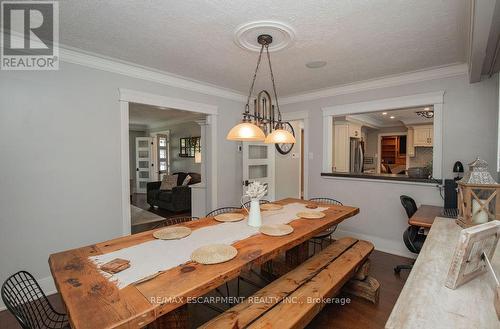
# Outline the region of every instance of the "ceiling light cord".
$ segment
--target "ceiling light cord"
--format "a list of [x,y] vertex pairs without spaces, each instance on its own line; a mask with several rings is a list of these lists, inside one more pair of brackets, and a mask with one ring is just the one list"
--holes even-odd
[[249,113],[249,104],[251,97],[251,96],[253,93],[255,83],[259,68],[262,56],[263,51],[264,49],[264,45],[262,45],[260,50],[258,59],[256,67],[254,73],[251,85],[249,91],[249,93],[245,107],[245,115],[248,115]]
[[274,95],[276,104],[276,108],[278,112],[278,122],[277,127],[281,126],[281,120],[282,122],[281,114],[278,101],[277,92],[275,84],[275,81],[273,72],[271,62],[269,50],[268,48],[269,46],[270,45],[266,44],[262,46],[264,47],[265,45],[270,72],[271,79],[273,90]]

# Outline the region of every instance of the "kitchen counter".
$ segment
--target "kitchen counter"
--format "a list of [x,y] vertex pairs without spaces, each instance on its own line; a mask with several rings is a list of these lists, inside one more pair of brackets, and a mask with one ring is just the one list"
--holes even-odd
[[394,181],[402,181],[419,183],[440,184],[441,182],[440,180],[432,179],[412,178],[406,175],[396,174],[389,174],[367,173],[351,173],[335,172],[330,173],[321,173],[321,176],[352,178],[371,179],[385,180]]

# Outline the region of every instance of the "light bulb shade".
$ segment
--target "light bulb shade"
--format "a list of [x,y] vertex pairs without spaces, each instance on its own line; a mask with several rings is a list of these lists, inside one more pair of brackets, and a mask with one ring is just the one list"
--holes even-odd
[[271,133],[267,136],[264,142],[269,144],[274,143],[274,144],[283,143],[287,143],[294,144],[296,141],[294,136],[289,132],[283,129],[276,129]]
[[233,127],[229,132],[226,138],[227,140],[238,141],[264,141],[266,138],[264,133],[261,128],[254,124],[249,122],[242,122]]

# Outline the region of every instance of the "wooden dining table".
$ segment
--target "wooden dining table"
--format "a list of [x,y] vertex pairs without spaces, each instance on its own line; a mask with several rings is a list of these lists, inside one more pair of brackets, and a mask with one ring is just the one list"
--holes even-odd
[[[296,266],[308,257],[308,240],[329,227],[359,213],[358,207],[320,204],[329,208],[323,212],[327,215],[320,219],[294,219],[290,224],[294,229],[293,233],[285,236],[275,237],[264,235],[259,233],[234,243],[238,253],[234,259],[220,264],[204,265],[190,261],[175,267],[166,269],[160,274],[149,280],[136,284],[129,285],[121,289],[102,275],[97,266],[89,257],[104,254],[153,240],[152,230],[50,255],[49,264],[56,286],[67,309],[71,326],[75,329],[140,328],[150,324],[155,328],[188,328],[187,304],[189,299],[202,296],[228,281],[238,277],[240,273],[274,258],[285,252],[290,267]],[[180,224],[193,230],[219,224],[213,217]],[[274,202],[283,205],[297,202],[311,203],[303,200],[289,198]]]

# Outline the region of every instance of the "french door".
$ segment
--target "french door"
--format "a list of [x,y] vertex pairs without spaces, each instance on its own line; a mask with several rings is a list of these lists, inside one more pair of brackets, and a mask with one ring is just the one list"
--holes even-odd
[[169,142],[169,134],[157,134],[156,137],[157,152],[158,180],[162,180],[163,176],[170,173],[170,165]]
[[147,184],[151,179],[151,172],[152,162],[151,147],[152,137],[136,137],[136,193],[146,193],[147,189],[146,190]]
[[275,144],[266,144],[259,142],[243,142],[243,194],[245,191],[249,183],[257,181],[267,185],[267,195],[263,198],[270,201],[274,201],[275,197]]

